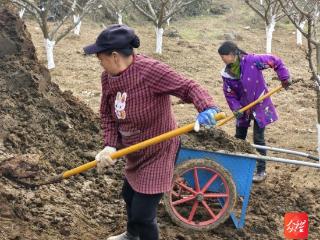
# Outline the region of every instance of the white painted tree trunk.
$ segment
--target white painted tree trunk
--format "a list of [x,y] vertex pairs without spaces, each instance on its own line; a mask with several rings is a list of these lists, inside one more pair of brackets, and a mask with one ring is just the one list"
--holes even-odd
[[121,24],[122,26],[123,22],[123,17],[121,13],[117,12],[116,13],[118,17],[118,24]]
[[166,20],[168,28],[170,25],[170,23],[171,17]]
[[52,41],[48,39],[45,39],[45,43],[47,58],[47,63],[48,63],[47,67],[49,70],[55,68],[54,58],[53,51],[55,45],[55,41]]
[[79,21],[80,17],[79,13],[78,15],[73,15],[74,24],[75,23],[79,22],[78,23],[75,27],[74,30],[74,34],[78,36],[80,35],[81,23],[81,21]]
[[164,29],[163,28],[159,28],[157,26],[155,30],[156,32],[156,53],[161,54],[162,54],[162,50],[163,36]]
[[269,25],[266,26],[266,53],[269,53],[269,55],[272,51],[272,42],[273,34],[275,27],[276,23],[275,16],[272,16],[271,20]]
[[19,17],[22,19],[25,12],[25,8],[24,8],[20,10],[19,13]]
[[320,125],[318,122],[317,126],[318,130],[318,151],[319,163],[320,165]]
[[[297,41],[297,45],[300,46],[302,45],[302,34],[297,28],[296,35]],[[307,21],[302,21],[299,25],[300,28],[303,29],[306,22]]]
[[[318,81],[317,82],[317,92],[318,90],[317,95],[317,116],[318,118],[317,123],[318,139],[317,137],[318,141],[318,147],[317,151],[318,149],[319,165],[320,163],[320,85]],[[320,77],[318,74],[318,79],[320,79]],[[318,67],[319,69],[319,66]]]

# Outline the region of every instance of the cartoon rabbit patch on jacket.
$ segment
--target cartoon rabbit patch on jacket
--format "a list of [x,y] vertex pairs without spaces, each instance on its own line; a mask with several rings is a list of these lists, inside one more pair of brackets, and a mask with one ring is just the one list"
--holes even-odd
[[126,105],[127,94],[126,92],[122,93],[121,92],[117,92],[115,103],[115,112],[118,119],[125,119],[126,117],[125,107]]

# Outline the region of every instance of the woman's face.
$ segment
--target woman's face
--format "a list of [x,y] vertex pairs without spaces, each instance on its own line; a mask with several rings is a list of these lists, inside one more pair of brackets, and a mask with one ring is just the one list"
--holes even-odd
[[235,62],[236,60],[236,55],[232,54],[228,54],[230,55],[220,55],[221,58],[223,62],[227,65]]
[[117,53],[114,52],[110,55],[109,55],[102,53],[98,53],[97,56],[98,60],[99,58],[100,64],[107,73],[111,75],[115,75],[118,74],[119,70],[119,66],[118,61],[119,61],[118,57],[119,57]]

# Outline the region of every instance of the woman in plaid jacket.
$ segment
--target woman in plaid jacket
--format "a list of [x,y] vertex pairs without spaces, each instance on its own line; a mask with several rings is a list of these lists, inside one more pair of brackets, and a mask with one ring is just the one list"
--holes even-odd
[[[215,125],[214,115],[219,111],[215,105],[210,95],[195,82],[184,77],[173,70],[167,65],[158,61],[142,55],[134,55],[133,48],[139,47],[140,41],[132,29],[125,25],[112,25],[99,35],[95,43],[84,48],[85,54],[96,54],[104,70],[101,77],[102,87],[102,97],[100,110],[104,135],[105,148],[95,157],[98,163],[98,170],[113,163],[109,156],[118,148],[126,147],[175,129],[177,125],[171,107],[170,95],[176,96],[188,103],[193,103],[200,113],[197,119],[201,125]],[[174,168],[174,164],[179,147],[179,137],[169,140],[128,155],[125,170],[125,177],[122,194],[126,204],[128,220],[126,232],[117,236],[109,237],[108,240],[157,240],[159,234],[156,219],[157,206],[164,192],[170,190]]]

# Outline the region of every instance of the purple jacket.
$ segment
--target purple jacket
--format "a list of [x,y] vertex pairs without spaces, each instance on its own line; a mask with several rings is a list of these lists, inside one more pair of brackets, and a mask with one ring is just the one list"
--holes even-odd
[[[250,54],[242,56],[240,64],[241,72],[240,79],[236,79],[231,76],[224,70],[222,72],[224,94],[231,110],[236,111],[254,101],[268,92],[267,86],[262,73],[263,69],[273,68],[277,74],[280,81],[284,81],[290,78],[289,72],[283,63],[281,59],[273,55],[267,55]],[[270,97],[261,102],[251,109],[252,114],[245,113],[243,117],[237,120],[237,126],[244,127],[250,127],[250,116],[253,116],[257,122],[260,128],[262,128],[278,119],[277,113]]]

